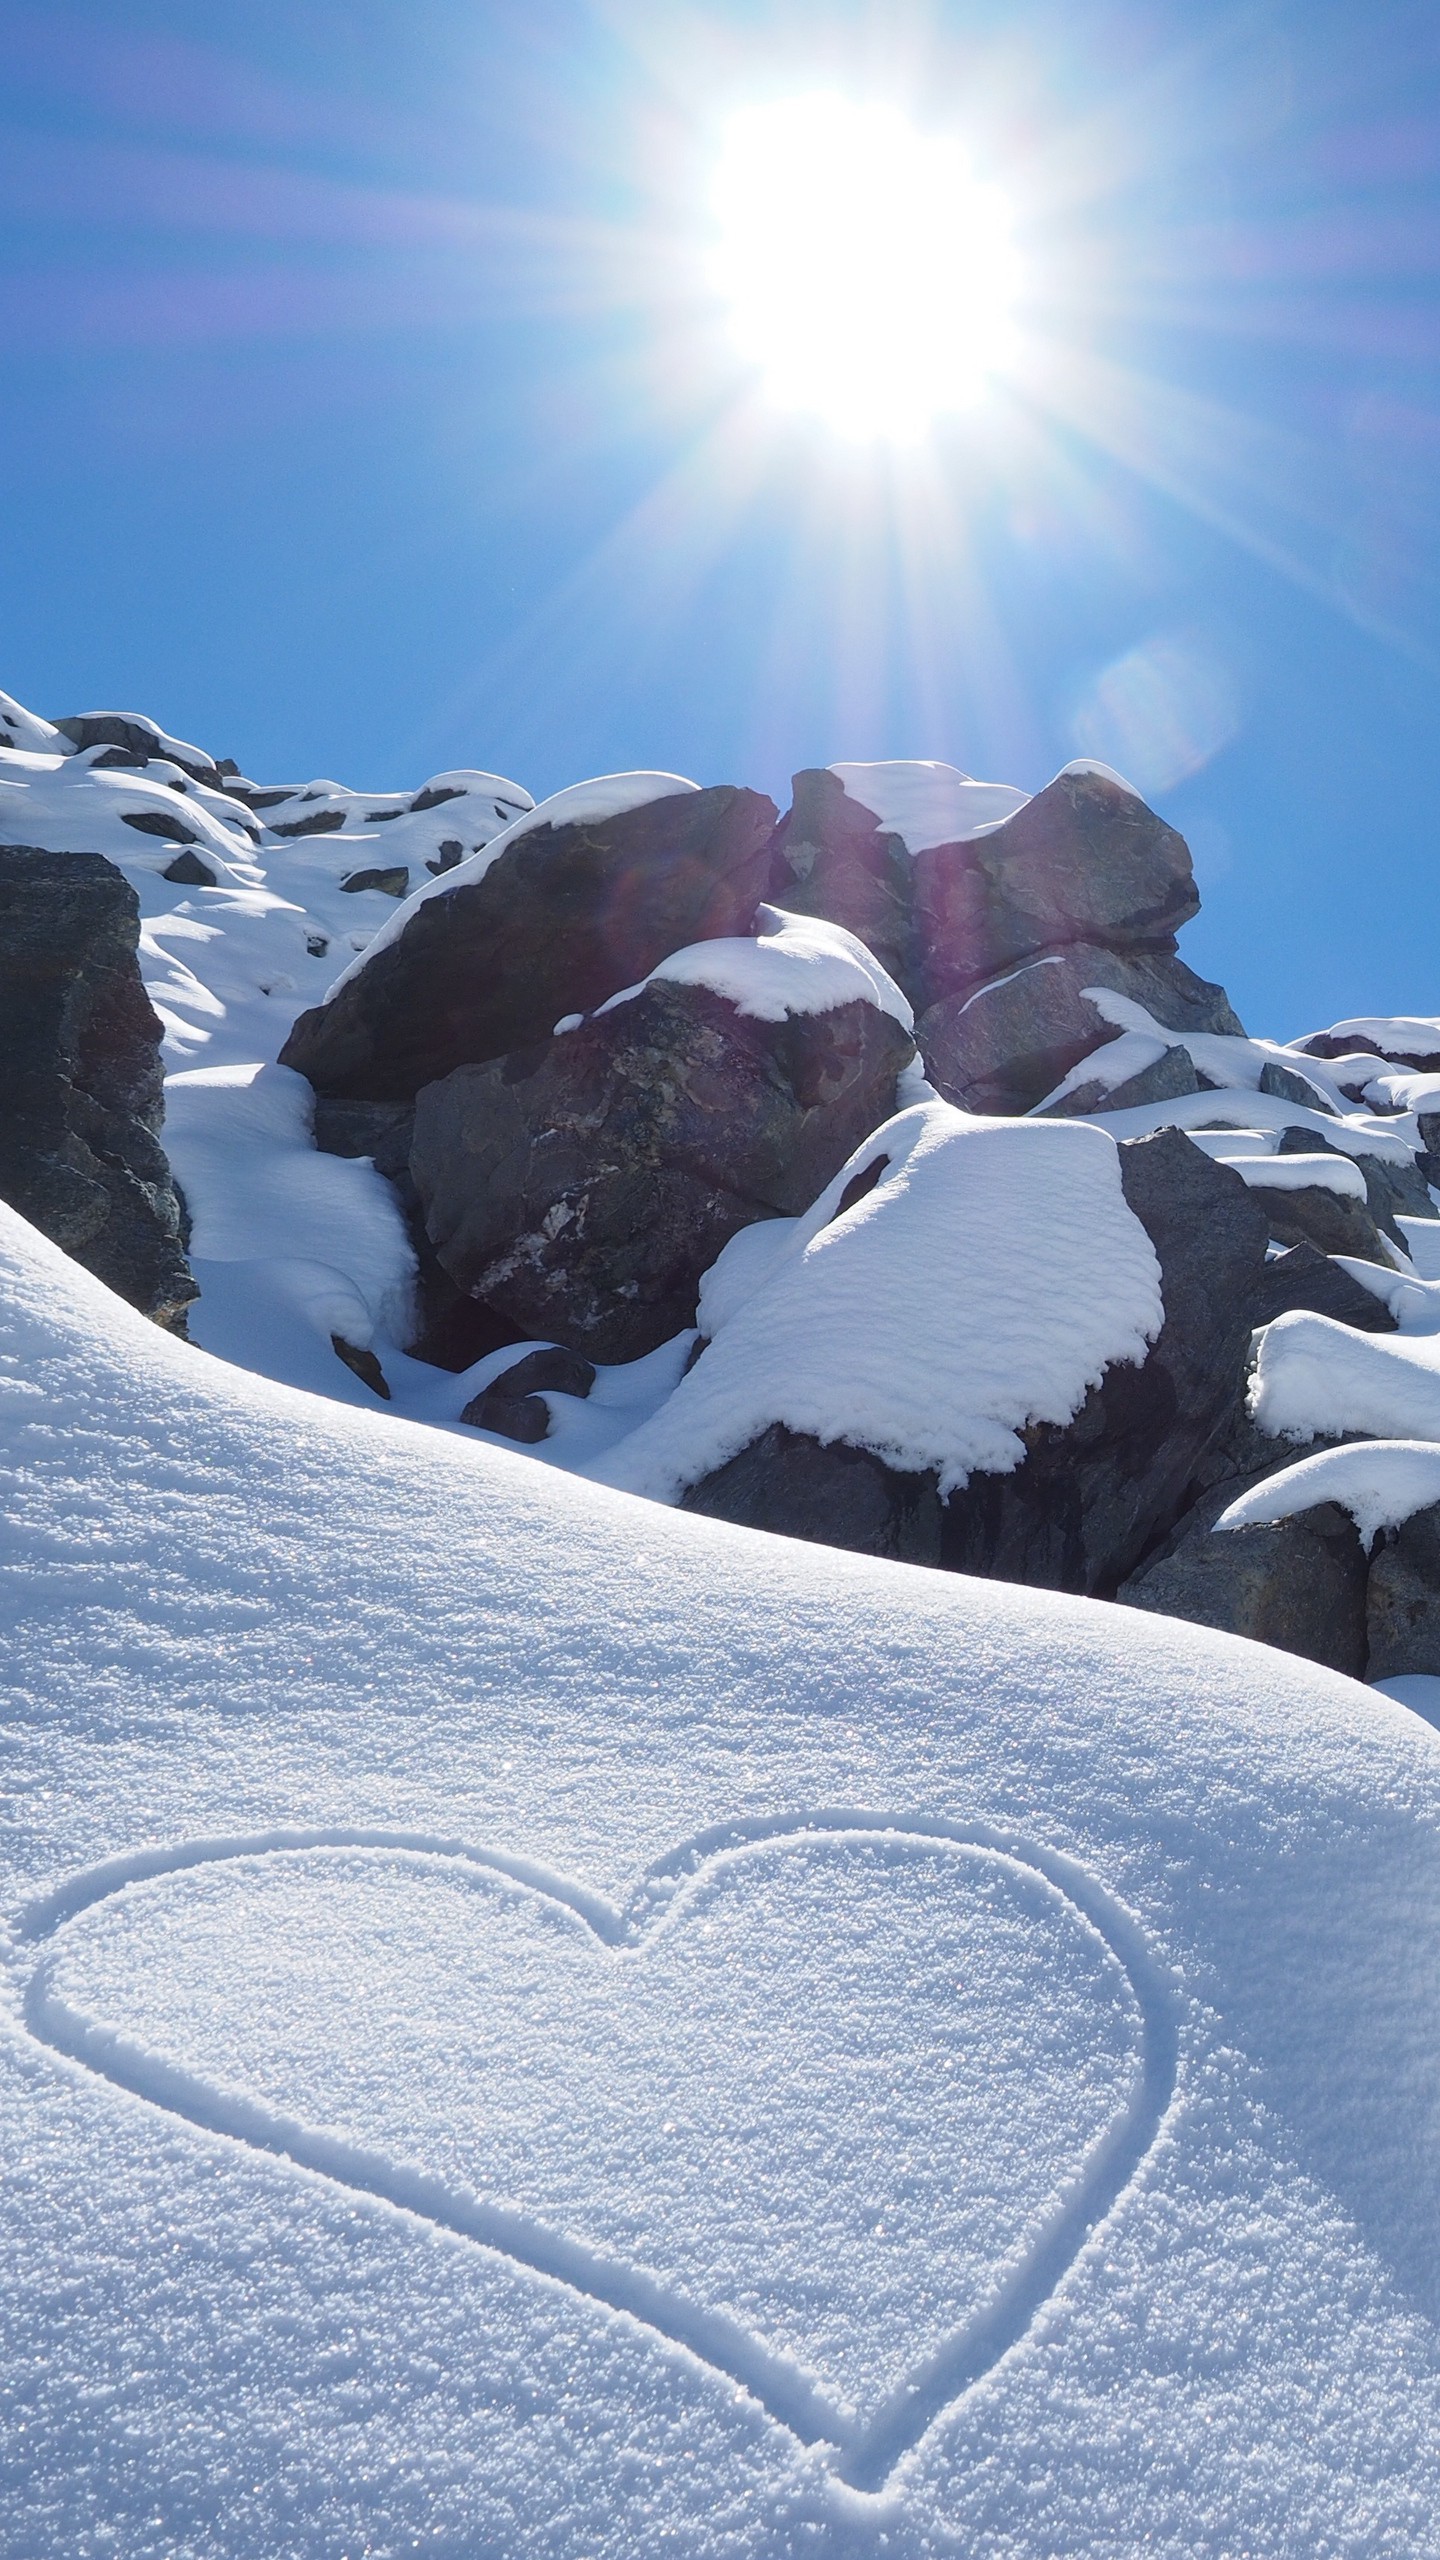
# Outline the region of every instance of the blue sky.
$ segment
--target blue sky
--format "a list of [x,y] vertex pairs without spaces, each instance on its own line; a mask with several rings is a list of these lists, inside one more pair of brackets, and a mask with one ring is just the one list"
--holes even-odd
[[[1440,1011],[1440,27],[1434,0],[1248,5],[730,6],[515,0],[238,0],[223,14],[165,0],[6,0],[0,122],[5,367],[0,383],[0,683],[38,710],[137,707],[269,780],[324,774],[384,789],[466,762],[512,774],[538,795],[590,772],[640,765],[755,783],[783,799],[792,768],[841,756],[930,755],[1034,788],[1079,748],[1130,768],[1192,841],[1206,907],[1185,952],[1226,983],[1252,1027],[1292,1033],[1350,1011]],[[906,457],[843,445],[815,422],[759,414],[704,283],[706,185],[727,111],[824,87],[896,99],[931,129],[956,129],[1015,204],[1031,272],[1032,371]]]

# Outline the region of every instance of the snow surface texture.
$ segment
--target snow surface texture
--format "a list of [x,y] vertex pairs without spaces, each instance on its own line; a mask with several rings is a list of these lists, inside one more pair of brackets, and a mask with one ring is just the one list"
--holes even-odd
[[1440,1447],[1421,1440],[1376,1440],[1316,1453],[1247,1490],[1222,1512],[1214,1525],[1217,1532],[1277,1521],[1322,1503],[1335,1502],[1349,1511],[1368,1551],[1380,1531],[1397,1528],[1415,1513],[1440,1501]]
[[[617,992],[596,1010],[603,1014],[634,999],[647,986],[658,981],[705,987],[730,1001],[741,1014],[769,1022],[822,1013],[856,1001],[869,1002],[911,1031],[914,1013],[903,993],[859,939],[839,925],[762,905],[757,911],[755,937],[720,937],[689,946],[661,961],[645,980]],[[577,1028],[583,1016],[569,1016],[557,1029]]]
[[[1061,1122],[979,1120],[938,1102],[900,1114],[865,1143],[801,1219],[769,1221],[734,1238],[703,1283],[698,1325],[711,1344],[660,1412],[604,1462],[605,1480],[669,1501],[773,1425],[870,1449],[903,1470],[937,1470],[942,1494],[962,1485],[974,1469],[1008,1473],[1022,1460],[1025,1424],[1068,1421],[1112,1361],[1140,1361],[1163,1321],[1159,1268],[1149,1236],[1124,1201],[1115,1145],[1103,1132]],[[878,1180],[841,1214],[846,1188],[877,1164]]]
[[1440,2551],[1440,2091],[1431,1996],[1440,1919],[1440,1741],[1405,1707],[1284,1655],[1127,1611],[814,1549],[643,1506],[495,1451],[271,1386],[162,1336],[6,1212],[0,1213],[10,1936],[0,2040],[7,2189],[0,2547],[17,2554],[444,2555],[444,2560],[761,2560],[868,2555],[1423,2555]]

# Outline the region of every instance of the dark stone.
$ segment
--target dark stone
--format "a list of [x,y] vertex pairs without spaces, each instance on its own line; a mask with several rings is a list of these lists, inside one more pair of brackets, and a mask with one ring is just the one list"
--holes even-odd
[[449,785],[426,785],[409,803],[412,813],[420,813],[466,795],[463,786]]
[[122,822],[138,832],[185,846],[192,846],[200,841],[198,834],[186,821],[169,812],[161,810],[145,810],[139,812],[121,811]]
[[1384,1301],[1310,1242],[1302,1242],[1264,1265],[1252,1309],[1252,1323],[1258,1327],[1289,1311],[1301,1310],[1321,1314],[1366,1332],[1381,1333],[1397,1331],[1397,1322]]
[[162,877],[173,883],[190,886],[216,886],[217,876],[196,854],[187,849],[178,854],[163,870]]
[[[1168,1030],[1236,1033],[1240,1027],[1222,988],[1196,977],[1172,951],[1116,952],[1083,942],[1038,958],[969,994],[954,994],[933,1005],[917,1022],[916,1036],[929,1078],[947,1099],[975,1112],[1021,1113],[1036,1106],[1070,1070],[1121,1034],[1081,992],[1100,985],[1141,1005]],[[1199,1090],[1192,1066],[1190,1083],[1180,1090]]]
[[105,712],[65,716],[53,724],[80,752],[97,745],[120,749],[139,766],[159,759],[173,763],[193,779],[216,789],[225,786],[225,771],[197,749],[167,738],[154,721],[143,715]]
[[1422,1150],[1432,1159],[1440,1158],[1440,1113],[1421,1112],[1416,1116]]
[[1012,817],[975,840],[930,849],[913,858],[914,892],[923,987],[927,1003],[971,989],[1024,959],[1076,942],[1111,950],[1147,946],[1167,951],[1178,928],[1197,912],[1199,903],[1185,841],[1129,790],[1095,773],[1062,773]]
[[379,1171],[393,1182],[402,1183],[408,1178],[409,1154],[413,1135],[414,1111],[410,1104],[339,1101],[321,1096],[315,1102],[313,1126],[316,1148],[346,1158],[370,1157]]
[[1370,1035],[1351,1033],[1341,1035],[1327,1031],[1309,1035],[1289,1045],[1301,1051],[1327,1060],[1366,1055],[1375,1057],[1408,1073],[1433,1073],[1440,1069],[1440,1049],[1416,1055],[1389,1053]]
[[157,1322],[183,1334],[186,1307],[198,1295],[182,1244],[182,1211],[158,1137],[163,1112],[162,1027],[145,994],[138,968],[139,900],[121,872],[97,854],[0,847],[0,1066],[7,1107],[0,1123],[0,1197],[134,1306]]
[[455,1374],[462,1374],[495,1351],[528,1338],[525,1327],[459,1290],[442,1268],[420,1226],[417,1243],[417,1295],[421,1317],[414,1341],[407,1346],[410,1356]]
[[1440,1504],[1415,1513],[1395,1531],[1382,1533],[1371,1560],[1366,1603],[1369,1652],[1366,1676],[1372,1681],[1413,1673],[1440,1675]]
[[620,988],[638,981],[670,953],[698,940],[747,932],[766,885],[775,808],[761,794],[727,786],[671,795],[614,818],[529,828],[489,865],[481,878],[416,903],[402,930],[324,1005],[300,1015],[282,1053],[283,1062],[307,1074],[318,1091],[338,1097],[405,1100],[458,1067],[504,1056],[548,1036],[563,1015],[591,1010]]
[[1046,1107],[1046,1116],[1086,1117],[1178,1099],[1205,1089],[1185,1048],[1177,1046],[1165,1050],[1158,1059],[1119,1084],[1107,1087],[1095,1079],[1075,1088],[1062,1099]]
[[343,828],[345,821],[344,809],[320,809],[300,818],[286,822],[273,822],[271,831],[282,838],[297,838],[313,834],[333,832]]
[[877,818],[847,792],[838,775],[823,769],[806,769],[794,775],[792,807],[775,832],[768,896],[784,910],[826,918],[855,933],[908,995],[915,997],[918,985],[911,858],[901,837],[883,831]]
[[349,875],[338,884],[341,890],[351,894],[373,889],[401,900],[408,893],[409,875],[408,866],[400,866],[366,868]]
[[1366,1557],[1349,1512],[1328,1502],[1273,1523],[1215,1532],[1213,1522],[1247,1486],[1232,1481],[1208,1495],[1185,1516],[1164,1552],[1119,1586],[1120,1602],[1262,1642],[1359,1678],[1366,1668]]
[[1126,1201],[1152,1238],[1161,1267],[1164,1322],[1143,1364],[1113,1364],[1070,1423],[1026,1429],[1027,1460],[1010,1475],[976,1475],[946,1502],[941,1561],[951,1568],[1106,1597],[1178,1517],[1205,1452],[1232,1419],[1243,1390],[1254,1297],[1265,1255],[1265,1222],[1240,1178],[1171,1128],[1119,1146]]
[[426,868],[432,875],[438,875],[457,866],[464,857],[465,847],[459,839],[449,838],[441,841],[435,858],[427,858]]
[[902,1474],[868,1451],[842,1443],[822,1444],[777,1424],[683,1495],[680,1507],[737,1524],[910,1563],[937,1565],[941,1559],[941,1510],[933,1474]]
[[383,1400],[391,1401],[391,1393],[378,1358],[373,1349],[353,1344],[337,1334],[331,1333],[332,1346],[340,1360],[368,1387]]
[[1378,1262],[1384,1259],[1379,1232],[1364,1203],[1318,1185],[1291,1189],[1252,1184],[1251,1195],[1266,1217],[1269,1237],[1282,1246],[1310,1242],[1321,1254],[1336,1254]]
[[1331,1117],[1336,1116],[1334,1107],[1312,1083],[1297,1072],[1273,1060],[1267,1060],[1261,1071],[1258,1089],[1264,1094],[1300,1105]]
[[418,1095],[410,1169],[430,1239],[451,1279],[537,1336],[552,1338],[608,1363],[638,1358],[693,1322],[699,1279],[732,1235],[761,1216],[799,1214],[895,1106],[897,1075],[914,1054],[908,1033],[867,1001],[770,1024],[745,1015],[709,989],[663,981],[571,1033],[506,1059],[462,1067]]
[[538,1394],[510,1398],[489,1390],[466,1405],[460,1418],[464,1423],[481,1428],[524,1445],[536,1445],[550,1435],[552,1417],[544,1398]]
[[562,1393],[583,1399],[589,1396],[597,1375],[594,1363],[559,1345],[533,1350],[495,1378],[485,1393],[498,1393],[517,1399],[545,1391]]
[[490,1382],[489,1386],[464,1406],[461,1421],[527,1444],[537,1443],[549,1434],[552,1418],[544,1398],[547,1392],[587,1397],[597,1375],[592,1363],[560,1346],[534,1350]]

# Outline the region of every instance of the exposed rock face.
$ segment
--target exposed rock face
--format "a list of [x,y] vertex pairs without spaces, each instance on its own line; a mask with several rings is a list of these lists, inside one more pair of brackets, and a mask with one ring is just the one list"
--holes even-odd
[[1319,1184],[1293,1187],[1251,1185],[1251,1196],[1266,1217],[1268,1236],[1286,1247],[1308,1244],[1322,1255],[1336,1254],[1380,1262],[1386,1260],[1378,1229],[1365,1202]]
[[848,793],[837,775],[825,769],[805,769],[793,777],[791,810],[778,826],[774,840],[769,898],[786,911],[822,917],[855,933],[914,1002],[918,996],[919,978],[911,857],[901,837],[884,831],[875,817]]
[[1321,1314],[1360,1330],[1378,1333],[1397,1331],[1396,1320],[1386,1303],[1312,1243],[1299,1243],[1264,1265],[1252,1311],[1252,1321],[1257,1327],[1270,1322],[1283,1313],[1302,1310]]
[[[1238,1034],[1242,1028],[1221,987],[1196,977],[1171,951],[1114,951],[1081,942],[1030,961],[978,990],[946,997],[928,1009],[918,1022],[916,1035],[930,1080],[944,1097],[965,1109],[985,1113],[1013,1113],[1031,1110],[1074,1066],[1120,1035],[1082,991],[1089,987],[1105,987],[1142,1005],[1167,1029]],[[1199,1081],[1187,1059],[1188,1081],[1174,1090],[1199,1090]],[[1107,1093],[1104,1107],[1118,1107]]]
[[657,980],[636,997],[545,1045],[498,1061],[463,1067],[418,1095],[410,1172],[428,1235],[454,1283],[524,1329],[607,1363],[640,1357],[693,1321],[699,1280],[731,1235],[762,1216],[798,1214],[895,1105],[896,1076],[914,1054],[910,1036],[880,1008],[861,1001],[774,1024],[755,1020],[705,988]]
[[64,716],[53,724],[80,752],[97,746],[115,750],[115,761],[125,760],[138,766],[159,759],[175,764],[193,779],[215,789],[225,789],[227,771],[199,749],[172,738],[145,715],[108,712]]
[[562,1016],[592,1009],[692,941],[747,933],[767,882],[775,805],[755,792],[723,786],[656,799],[619,816],[531,828],[494,859],[481,878],[417,904],[399,937],[381,950],[328,1002],[301,1015],[280,1056],[329,1098],[402,1101],[461,1066],[504,1056],[547,1037]]
[[0,1124],[0,1196],[126,1300],[162,1325],[183,1333],[186,1307],[198,1294],[184,1255],[180,1206],[157,1135],[162,1117],[161,1025],[144,992],[137,963],[139,909],[136,894],[113,865],[95,853],[60,854],[0,847],[0,1050],[6,1105]]
[[552,1425],[546,1392],[557,1392],[581,1398],[588,1397],[597,1373],[592,1363],[561,1347],[546,1347],[530,1352],[497,1377],[462,1409],[461,1421],[511,1439],[523,1445],[535,1445],[548,1436]]
[[1027,1461],[1011,1475],[976,1476],[946,1504],[942,1559],[951,1568],[1107,1596],[1176,1518],[1204,1452],[1231,1419],[1243,1389],[1254,1293],[1264,1264],[1265,1222],[1239,1176],[1205,1156],[1176,1130],[1121,1145],[1121,1174],[1127,1202],[1151,1236],[1161,1268],[1165,1323],[1141,1366],[1112,1366],[1069,1425],[1032,1428]]
[[1132,793],[1105,777],[1084,772],[1062,774],[1009,819],[973,841],[934,848],[915,857],[915,902],[926,998],[932,1004],[949,994],[966,992],[1027,958],[1073,943],[1112,949],[1170,948],[1176,931],[1198,911],[1199,902],[1185,841]]
[[1440,1676],[1440,1505],[1413,1514],[1397,1531],[1382,1534],[1371,1561],[1367,1595],[1369,1657],[1367,1675],[1371,1681],[1416,1672]]
[[734,1523],[909,1563],[937,1565],[941,1562],[942,1508],[933,1475],[898,1471],[871,1452],[840,1443],[824,1444],[774,1424],[738,1456],[716,1469],[682,1498],[681,1507]]
[[1330,1502],[1273,1523],[1217,1532],[1213,1520],[1246,1486],[1242,1480],[1209,1495],[1185,1516],[1165,1551],[1121,1585],[1116,1597],[1128,1605],[1185,1619],[1276,1646],[1359,1678],[1366,1671],[1366,1557],[1349,1512]]
[[1098,1112],[1113,1112],[1177,1099],[1205,1090],[1186,1048],[1178,1045],[1166,1049],[1153,1063],[1115,1085],[1105,1085],[1097,1077],[1075,1087],[1057,1101],[1045,1106],[1045,1116],[1088,1117]]
[[1264,1260],[1265,1226],[1238,1176],[1212,1161],[1174,1129],[1120,1147],[1126,1201],[1152,1238],[1161,1266],[1165,1323],[1142,1365],[1112,1365],[1070,1424],[1031,1426],[1025,1462],[1010,1474],[978,1474],[942,1504],[931,1475],[907,1474],[879,1458],[773,1429],[688,1491],[685,1507],[752,1525],[1042,1586],[1108,1595],[1178,1515],[1204,1452],[1233,1418],[1243,1387],[1251,1327],[1249,1308]]

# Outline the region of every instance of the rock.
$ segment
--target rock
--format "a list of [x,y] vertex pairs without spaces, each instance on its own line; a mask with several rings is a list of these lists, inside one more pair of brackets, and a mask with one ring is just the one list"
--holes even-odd
[[161,810],[127,811],[121,810],[121,822],[138,832],[186,846],[192,846],[201,840],[197,832],[177,815]]
[[[1421,1170],[1410,1160],[1403,1162],[1371,1153],[1350,1155],[1365,1183],[1369,1215],[1374,1225],[1404,1251],[1405,1239],[1397,1221],[1399,1215],[1435,1216]],[[1281,1132],[1276,1151],[1278,1155],[1322,1153],[1338,1156],[1348,1153],[1322,1134],[1302,1128],[1288,1128]],[[1383,1251],[1369,1257],[1385,1260]]]
[[1112,1087],[1095,1080],[1088,1081],[1045,1108],[1047,1116],[1086,1117],[1178,1099],[1205,1089],[1185,1047],[1168,1047],[1152,1064]]
[[1292,1188],[1251,1184],[1251,1196],[1266,1218],[1269,1237],[1278,1244],[1292,1246],[1308,1243],[1322,1255],[1336,1254],[1377,1262],[1391,1269],[1378,1229],[1364,1202],[1318,1184]]
[[1336,1117],[1334,1105],[1321,1094],[1318,1088],[1297,1072],[1273,1060],[1267,1060],[1261,1071],[1258,1089],[1264,1094],[1295,1103],[1330,1117]]
[[785,911],[823,917],[856,934],[913,1001],[918,991],[912,860],[901,836],[883,831],[877,818],[847,793],[839,775],[824,769],[805,769],[793,776],[792,807],[775,831],[768,897]]
[[1309,1241],[1297,1244],[1264,1266],[1252,1308],[1252,1323],[1258,1327],[1287,1312],[1301,1310],[1322,1314],[1361,1330],[1376,1333],[1397,1331],[1397,1322],[1386,1303]]
[[391,1390],[384,1376],[380,1362],[373,1349],[353,1344],[339,1334],[331,1333],[331,1344],[338,1358],[378,1396],[387,1401],[391,1401]]
[[173,883],[190,886],[216,886],[217,877],[216,873],[193,852],[187,849],[178,854],[164,869],[161,876]]
[[1107,1596],[1178,1517],[1205,1452],[1232,1420],[1244,1388],[1254,1296],[1265,1260],[1265,1222],[1242,1181],[1172,1128],[1119,1147],[1126,1201],[1152,1238],[1161,1267],[1164,1323],[1143,1364],[1111,1366],[1070,1424],[1031,1426],[1026,1462],[1010,1475],[973,1476],[945,1505],[941,1560],[953,1569]]
[[1116,1596],[1120,1602],[1267,1643],[1358,1678],[1366,1669],[1366,1557],[1349,1512],[1328,1502],[1274,1523],[1216,1532],[1212,1522],[1247,1486],[1243,1481],[1227,1483],[1189,1511],[1163,1553],[1121,1584]]
[[345,877],[339,884],[340,890],[352,894],[373,889],[401,900],[408,894],[409,880],[408,866],[397,865],[388,867],[373,867],[360,870]]
[[1098,945],[1107,950],[1171,947],[1175,931],[1198,911],[1199,902],[1185,840],[1122,785],[1095,772],[1064,772],[1009,819],[972,841],[934,848],[913,858],[920,973],[927,1004],[973,988],[1019,962],[1068,944]]
[[588,1397],[597,1373],[591,1362],[559,1345],[533,1351],[491,1381],[490,1385],[464,1407],[460,1421],[533,1446],[549,1435],[552,1418],[544,1397],[547,1392]]
[[226,771],[198,749],[163,732],[154,721],[143,715],[109,712],[69,715],[53,723],[80,753],[95,746],[117,748],[138,766],[162,759],[176,765],[194,780],[216,789],[225,787]]
[[1366,1608],[1369,1653],[1366,1677],[1372,1681],[1417,1672],[1440,1676],[1440,1504],[1415,1513],[1395,1531],[1381,1533],[1370,1564]]
[[[930,1081],[943,1096],[963,1108],[986,1113],[1021,1113],[1036,1106],[1070,1070],[1121,1034],[1081,992],[1092,985],[1107,988],[1141,1005],[1165,1028],[1183,1031],[1239,1031],[1239,1024],[1221,988],[1198,978],[1171,951],[1115,952],[1084,943],[1042,956],[967,994],[952,995],[931,1006],[917,1023],[916,1036]],[[1199,1090],[1199,1080],[1186,1059],[1190,1082],[1173,1090]]]
[[1108,1596],[1182,1511],[1207,1450],[1238,1417],[1250,1340],[1249,1308],[1266,1249],[1264,1225],[1239,1178],[1171,1129],[1120,1146],[1126,1200],[1150,1233],[1160,1262],[1165,1315],[1160,1334],[1142,1365],[1112,1365],[1069,1425],[1029,1427],[1025,1462],[1009,1475],[978,1475],[941,1503],[932,1476],[895,1470],[877,1455],[772,1428],[686,1493],[684,1507],[751,1525],[988,1576]]
[[272,822],[271,832],[279,837],[294,838],[337,831],[345,825],[345,809],[323,808],[293,820]]
[[135,893],[118,869],[97,854],[0,847],[0,1065],[7,1105],[0,1127],[0,1196],[127,1301],[165,1327],[184,1333],[186,1308],[198,1293],[184,1256],[181,1207],[157,1136],[162,1117],[161,1025],[143,990],[137,959],[139,911]]
[[699,1280],[731,1235],[760,1217],[799,1213],[895,1105],[897,1075],[914,1054],[909,1034],[877,1006],[861,1001],[775,1023],[755,1020],[706,987],[655,980],[636,997],[550,1042],[502,1060],[464,1066],[419,1093],[409,1168],[430,1240],[452,1281],[523,1328],[610,1363],[641,1357],[693,1321]]
[[941,1508],[933,1475],[901,1473],[870,1452],[841,1443],[823,1444],[776,1424],[734,1458],[711,1473],[682,1497],[680,1507],[741,1525],[910,1563],[938,1565],[941,1547]]
[[338,1098],[404,1100],[457,1068],[529,1048],[567,1014],[591,1010],[619,989],[642,980],[661,959],[696,940],[747,932],[767,882],[774,804],[755,792],[725,787],[667,796],[615,817],[525,829],[477,879],[417,902],[404,924],[328,1002],[301,1015],[282,1052],[283,1062],[306,1074],[319,1093]]

